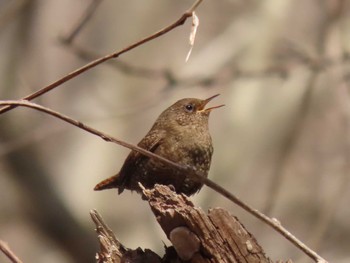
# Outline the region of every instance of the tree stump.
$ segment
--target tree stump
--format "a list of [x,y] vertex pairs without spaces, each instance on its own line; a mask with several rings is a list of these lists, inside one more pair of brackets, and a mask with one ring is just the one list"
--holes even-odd
[[96,211],[92,211],[91,215],[96,225],[96,230],[98,234],[101,250],[97,255],[97,262],[102,263],[127,262],[134,263],[143,262],[147,263],[170,262],[213,263],[238,263],[243,262],[245,263],[272,262],[265,254],[262,248],[257,242],[255,238],[248,232],[238,219],[222,208],[218,208],[210,209],[207,214],[200,208],[194,206],[187,196],[181,194],[177,194],[168,187],[163,185],[156,185],[154,189],[144,189],[142,198],[148,202],[158,222],[173,246],[165,248],[165,254],[161,257],[150,250],[143,250],[139,248],[135,250],[125,248],[115,237],[113,233],[104,223]]

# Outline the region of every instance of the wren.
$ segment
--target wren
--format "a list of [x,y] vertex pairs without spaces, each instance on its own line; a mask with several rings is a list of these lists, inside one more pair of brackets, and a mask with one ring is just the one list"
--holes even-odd
[[[148,133],[138,144],[138,146],[179,164],[186,166],[191,167],[207,177],[210,168],[213,151],[212,141],[209,131],[208,123],[210,112],[214,109],[224,106],[222,105],[206,108],[205,107],[211,100],[219,95],[218,94],[204,100],[192,98],[181,99],[162,112]],[[117,188],[120,195],[125,189],[141,192],[139,182],[146,188],[153,188],[155,184],[171,185],[177,193],[183,193],[189,196],[197,192],[202,188],[203,184],[189,179],[184,172],[177,168],[164,163],[158,160],[145,156],[138,152],[132,151],[126,159],[119,173],[116,175],[104,180],[95,186],[94,190],[102,190],[106,189]]]

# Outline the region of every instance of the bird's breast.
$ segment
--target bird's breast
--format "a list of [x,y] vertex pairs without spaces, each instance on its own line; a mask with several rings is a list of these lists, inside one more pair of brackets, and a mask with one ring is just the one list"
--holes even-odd
[[213,149],[210,135],[208,134],[203,135],[203,134],[196,136],[195,134],[190,137],[182,134],[176,134],[167,138],[157,150],[160,155],[171,160],[180,164],[189,165],[201,170],[208,170],[210,165]]

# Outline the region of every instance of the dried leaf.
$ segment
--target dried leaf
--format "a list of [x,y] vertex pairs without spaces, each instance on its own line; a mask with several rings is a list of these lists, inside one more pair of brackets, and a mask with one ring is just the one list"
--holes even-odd
[[194,44],[197,31],[199,24],[199,19],[195,13],[196,12],[192,12],[192,22],[191,33],[189,38],[190,46],[191,46],[189,51],[186,57],[186,62],[187,62],[191,54]]

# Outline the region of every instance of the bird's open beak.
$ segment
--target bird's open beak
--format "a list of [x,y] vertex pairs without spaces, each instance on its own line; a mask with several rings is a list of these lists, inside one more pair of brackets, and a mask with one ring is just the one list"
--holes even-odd
[[217,94],[215,95],[210,97],[202,101],[204,102],[201,104],[199,110],[198,108],[198,112],[210,112],[211,110],[225,106],[224,104],[220,105],[207,108],[204,107],[211,101],[211,100],[220,95],[221,94]]

